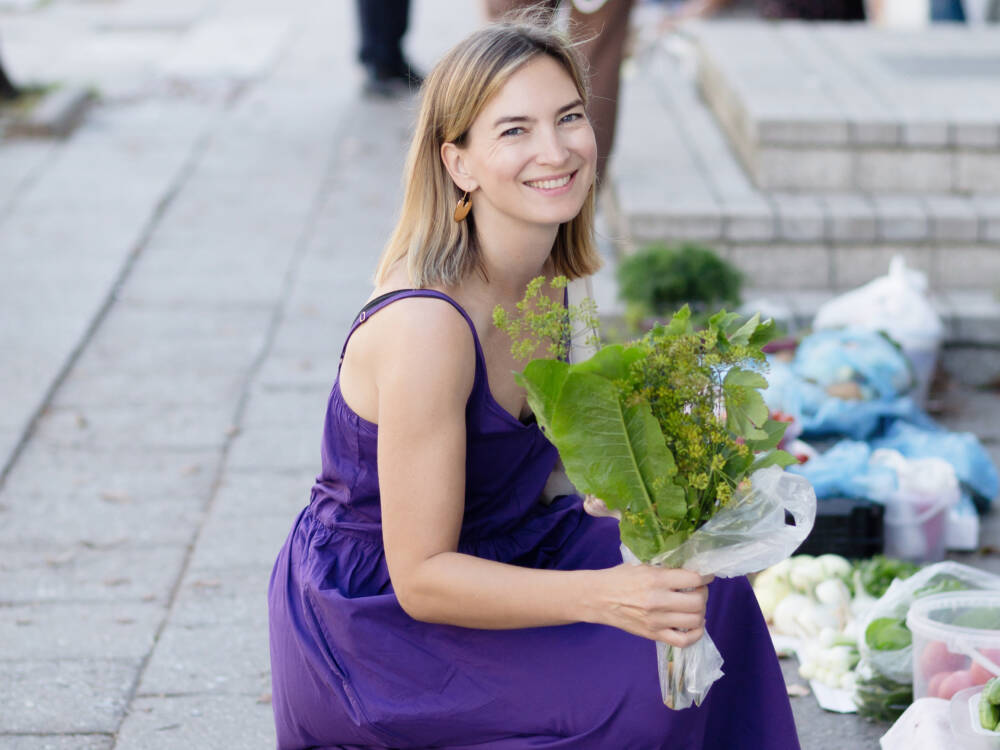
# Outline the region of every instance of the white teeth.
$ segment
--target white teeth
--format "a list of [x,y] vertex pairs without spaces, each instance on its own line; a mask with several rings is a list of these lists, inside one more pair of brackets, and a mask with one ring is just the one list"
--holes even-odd
[[545,189],[553,189],[561,187],[567,184],[570,180],[572,175],[567,175],[563,177],[555,179],[538,181],[531,181],[527,183],[530,186]]

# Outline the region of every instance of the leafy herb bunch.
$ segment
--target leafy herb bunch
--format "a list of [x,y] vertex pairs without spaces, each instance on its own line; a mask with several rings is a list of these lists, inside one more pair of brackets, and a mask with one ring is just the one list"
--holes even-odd
[[[603,347],[589,360],[573,364],[565,362],[574,332],[593,325],[594,307],[566,309],[543,290],[544,278],[534,279],[513,315],[498,307],[494,312],[494,323],[511,336],[514,356],[523,360],[540,351],[553,358],[532,359],[517,377],[543,431],[559,451],[570,480],[580,491],[600,497],[611,509],[621,512],[621,539],[642,562],[653,562],[678,546],[722,508],[739,501],[741,484],[753,471],[772,465],[788,466],[796,460],[776,447],[787,425],[771,418],[760,392],[768,383],[760,372],[766,359],[760,348],[775,336],[774,324],[721,311],[712,316],[703,330],[694,329],[688,307],[682,308],[667,325],[660,325],[634,342]],[[564,277],[552,281],[556,289],[566,286]]]

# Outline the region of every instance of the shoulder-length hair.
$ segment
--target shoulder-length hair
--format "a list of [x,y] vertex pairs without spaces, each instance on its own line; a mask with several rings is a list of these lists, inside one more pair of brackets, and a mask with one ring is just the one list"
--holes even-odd
[[[452,218],[456,203],[464,195],[453,182],[441,159],[441,147],[447,141],[463,147],[473,122],[490,99],[495,96],[516,71],[538,55],[548,55],[566,69],[586,107],[588,95],[584,63],[568,38],[553,27],[550,16],[534,14],[496,23],[479,30],[452,49],[432,71],[423,86],[422,101],[404,172],[404,196],[399,220],[383,252],[376,273],[376,283],[383,283],[393,265],[404,258],[410,284],[416,288],[456,285],[475,270],[485,272],[476,236],[474,212],[459,223]],[[560,226],[551,253],[555,273],[574,279],[593,273],[602,265],[593,240],[595,188],[593,184],[578,216]]]

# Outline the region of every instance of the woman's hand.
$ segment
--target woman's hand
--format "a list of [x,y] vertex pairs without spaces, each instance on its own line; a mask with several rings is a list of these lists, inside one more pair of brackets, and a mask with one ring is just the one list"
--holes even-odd
[[583,502],[584,510],[590,515],[596,517],[612,517],[621,520],[621,511],[613,511],[608,508],[604,501],[592,495],[585,495]]
[[625,563],[605,571],[604,586],[601,591],[596,621],[616,627],[639,636],[681,647],[691,646],[703,635],[708,590],[707,584],[714,580],[712,576],[704,577],[691,571]]

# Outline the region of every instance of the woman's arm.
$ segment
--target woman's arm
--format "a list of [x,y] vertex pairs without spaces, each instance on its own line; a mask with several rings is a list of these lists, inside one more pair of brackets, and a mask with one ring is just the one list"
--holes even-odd
[[415,619],[475,628],[502,629],[564,624],[581,621],[605,624],[683,647],[701,636],[707,592],[702,577],[688,571],[626,565],[599,571],[540,571],[486,560],[456,552],[464,509],[465,489],[465,407],[474,379],[475,348],[467,324],[446,302],[404,299],[380,312],[378,345],[373,365],[378,397],[378,464],[385,550],[390,576],[401,606]]

